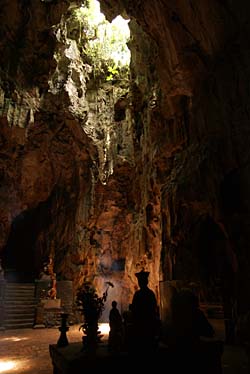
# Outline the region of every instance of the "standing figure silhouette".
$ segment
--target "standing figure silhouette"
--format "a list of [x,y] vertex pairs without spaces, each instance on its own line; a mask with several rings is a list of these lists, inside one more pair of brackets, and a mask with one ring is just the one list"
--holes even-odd
[[110,310],[109,317],[109,322],[110,328],[108,344],[110,352],[114,353],[118,353],[122,349],[123,337],[123,323],[121,315],[118,309],[117,308],[117,303],[114,299],[114,301],[112,301],[112,309]]
[[159,325],[159,316],[157,302],[156,297],[154,293],[148,286],[148,279],[149,273],[143,270],[135,274],[137,278],[138,282],[139,288],[134,294],[132,301],[131,309],[132,313],[133,333],[133,346],[130,348],[135,352],[141,351],[142,353],[154,350],[156,346],[157,329]]

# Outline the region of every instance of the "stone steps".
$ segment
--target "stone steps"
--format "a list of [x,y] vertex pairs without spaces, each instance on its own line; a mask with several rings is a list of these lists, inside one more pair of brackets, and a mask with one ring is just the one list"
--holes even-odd
[[30,306],[34,306],[35,304],[35,300],[28,299],[22,298],[24,299],[10,299],[6,300],[5,298],[5,307],[15,307]]
[[10,309],[6,311],[9,319],[14,318],[20,318],[20,315],[23,316],[30,318],[33,318],[34,313],[33,312],[33,308],[29,310],[22,309],[24,310],[21,312]]
[[35,306],[33,303],[32,305],[28,305],[17,308],[19,309],[15,309],[12,307],[5,307],[5,313],[6,311],[9,315],[12,314],[21,314],[25,313],[28,314],[26,313],[30,314],[33,313],[33,310]]
[[10,323],[5,325],[5,329],[8,330],[19,329],[32,328],[34,323],[32,322],[33,323],[29,322],[27,323],[20,321],[15,322],[17,323]]
[[26,297],[32,297],[34,296],[32,292],[30,291],[25,290],[21,289],[20,289],[17,291],[10,289],[12,290],[7,290],[8,292],[8,297],[19,297],[17,296]]
[[5,291],[4,305],[5,309],[4,324],[5,329],[10,329],[29,328],[33,327],[35,319],[36,302],[35,295],[35,284],[29,283],[7,283]]

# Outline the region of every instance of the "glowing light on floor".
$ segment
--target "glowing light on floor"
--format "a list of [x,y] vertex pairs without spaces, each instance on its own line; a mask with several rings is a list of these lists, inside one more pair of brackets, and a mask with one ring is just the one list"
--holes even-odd
[[14,362],[16,361],[8,361],[0,360],[0,373],[5,373],[9,371],[9,370],[16,369],[18,365]]
[[110,329],[109,323],[100,323],[99,325],[99,329],[102,335],[106,335],[106,337],[109,333]]
[[19,341],[28,340],[28,338],[26,337],[18,338],[20,337],[11,336],[13,337],[7,337],[1,338],[1,341],[11,341],[15,342]]
[[[32,358],[28,359],[23,359],[19,358],[21,359],[12,359],[14,360],[8,359],[0,359],[0,374],[14,374],[14,373],[18,374],[22,373],[26,373],[26,371],[25,370],[30,367],[31,364],[32,366]],[[35,370],[34,373],[35,374]]]

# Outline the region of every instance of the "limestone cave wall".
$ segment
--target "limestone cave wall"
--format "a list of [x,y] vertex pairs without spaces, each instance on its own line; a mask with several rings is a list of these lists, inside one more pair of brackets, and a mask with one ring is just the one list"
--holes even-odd
[[[250,7],[247,1],[234,2],[213,0],[164,0],[160,1],[100,0],[101,8],[109,20],[120,14],[130,19],[131,75],[129,85],[113,90],[108,84],[92,82],[88,64],[83,60],[77,37],[68,22],[74,8],[81,3],[76,1],[14,1],[10,3],[4,0],[1,8],[1,29],[3,37],[0,44],[1,82],[0,108],[1,164],[1,187],[0,240],[3,257],[7,251],[14,254],[19,250],[36,258],[36,272],[48,255],[53,255],[56,274],[60,279],[72,279],[76,288],[83,279],[92,279],[100,291],[105,290],[105,281],[112,281],[115,286],[110,292],[110,298],[115,298],[126,308],[136,287],[135,272],[143,267],[150,271],[150,284],[160,301],[159,283],[167,281],[179,280],[201,284],[205,299],[210,297],[209,286],[219,278],[225,293],[237,298],[240,311],[244,312],[249,306],[243,291],[249,284],[249,180],[249,87],[250,33],[248,19]],[[25,225],[26,235],[35,234],[28,253],[25,245],[10,240],[15,234],[16,223],[32,213],[33,225]],[[115,118],[116,108],[122,108],[124,116]],[[102,113],[100,117],[96,115],[98,107]]]

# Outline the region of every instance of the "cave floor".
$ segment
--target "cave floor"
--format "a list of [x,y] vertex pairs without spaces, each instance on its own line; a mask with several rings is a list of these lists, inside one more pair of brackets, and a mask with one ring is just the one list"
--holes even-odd
[[[53,374],[52,366],[49,353],[49,344],[56,344],[60,334],[58,328],[46,328],[42,329],[25,329],[0,331],[0,374]],[[243,347],[235,345],[233,346],[225,345],[222,360],[223,374],[244,374],[248,373],[247,366],[247,359]],[[79,325],[74,325],[69,328],[67,335],[69,343],[74,342],[81,342],[82,333],[79,330]],[[212,319],[210,321],[214,327],[218,338],[224,340],[224,324],[222,319]],[[12,368],[6,365],[14,365]],[[104,334],[104,341],[107,337]]]

